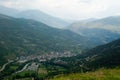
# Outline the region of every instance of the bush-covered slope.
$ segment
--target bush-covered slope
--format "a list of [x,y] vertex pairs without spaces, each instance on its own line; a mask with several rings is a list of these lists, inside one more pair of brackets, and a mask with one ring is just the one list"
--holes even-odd
[[120,65],[120,61],[119,63],[120,59],[120,39],[117,40],[112,42],[105,45],[99,46],[93,49],[92,49],[86,53],[84,54],[83,54],[87,61],[86,60],[87,63],[85,64],[92,68],[96,68],[97,66],[97,68],[106,66],[107,67],[112,67]]

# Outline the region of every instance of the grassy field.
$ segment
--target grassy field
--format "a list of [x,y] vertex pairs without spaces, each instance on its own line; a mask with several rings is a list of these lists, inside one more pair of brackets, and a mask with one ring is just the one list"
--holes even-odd
[[120,67],[119,69],[115,68],[116,69],[100,69],[94,72],[78,73],[75,73],[67,75],[60,75],[56,76],[52,79],[50,80],[120,80]]

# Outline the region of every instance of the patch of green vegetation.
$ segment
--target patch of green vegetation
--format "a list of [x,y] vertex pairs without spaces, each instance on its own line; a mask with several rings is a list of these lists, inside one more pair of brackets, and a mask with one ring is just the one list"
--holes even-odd
[[60,75],[56,76],[52,79],[49,80],[120,80],[120,68],[118,69],[119,68],[111,69],[105,69],[103,68],[98,70],[94,72],[79,73],[74,73],[67,75]]
[[10,69],[15,70],[19,67],[17,66],[10,66]]
[[37,73],[33,71],[24,71],[16,74],[12,74],[11,76],[5,78],[5,79],[12,80],[18,80],[16,79],[20,80],[18,79],[23,80],[33,80],[31,79],[37,75]]

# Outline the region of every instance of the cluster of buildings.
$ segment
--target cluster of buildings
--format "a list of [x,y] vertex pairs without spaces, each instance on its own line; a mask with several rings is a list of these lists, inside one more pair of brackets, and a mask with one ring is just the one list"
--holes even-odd
[[61,52],[53,52],[39,55],[36,55],[24,56],[19,57],[18,62],[23,63],[27,61],[34,60],[34,59],[38,59],[39,61],[40,62],[41,62],[53,59],[53,58],[66,57],[76,56],[76,54],[74,54],[68,51],[65,52],[61,53],[63,52],[59,53]]
[[48,54],[42,54],[44,55],[37,56],[37,58],[40,62],[50,60],[54,58],[64,57],[68,57],[75,56],[77,55],[70,52],[65,52],[61,53],[57,52],[52,52]]
[[32,64],[27,67],[27,71],[28,70],[32,71],[30,70],[34,71],[38,71],[37,70],[39,66],[40,65],[34,62],[32,63],[30,63]]
[[[40,62],[48,61],[54,58],[54,60],[55,58],[57,63],[61,63],[64,64],[62,63],[67,64],[62,61],[57,60],[57,58],[64,57],[68,57],[75,56],[78,54],[74,54],[70,52],[66,51],[66,52],[61,53],[63,52],[59,53],[61,52],[53,52],[45,54],[37,55],[24,56],[20,56],[18,59],[19,64],[20,63],[24,63],[31,60],[35,60],[36,59]],[[39,64],[35,62],[31,62],[27,64],[26,63],[25,68],[21,69],[24,70],[29,70],[36,71],[38,69],[39,65]],[[28,65],[29,64],[31,65]]]

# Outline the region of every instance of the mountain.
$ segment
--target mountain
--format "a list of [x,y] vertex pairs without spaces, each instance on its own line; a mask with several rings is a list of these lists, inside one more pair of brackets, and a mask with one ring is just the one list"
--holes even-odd
[[80,71],[81,67],[82,69],[83,67],[84,71],[92,70],[104,67],[110,68],[118,66],[120,66],[120,61],[119,63],[120,59],[120,39],[119,39],[117,40],[116,40],[107,44],[99,46],[89,50],[86,52],[81,54],[74,57],[68,58],[63,58],[62,60],[66,62],[71,66],[73,66],[70,68],[74,68],[72,70],[76,72],[76,71]]
[[115,16],[113,17],[109,17],[101,19],[97,19],[92,21],[90,21],[76,22],[67,27],[67,29],[68,29],[72,31],[87,37],[92,40],[94,40],[96,43],[100,44],[104,44],[110,42],[119,38],[120,38],[120,26],[119,28],[120,24],[119,25],[120,21],[120,17],[119,16]]
[[86,38],[82,36],[72,32],[68,30],[64,30],[53,28],[47,25],[40,22],[39,22],[32,20],[25,19],[19,18],[14,18],[0,14],[0,49],[2,49],[2,51],[0,55],[5,55],[1,57],[3,57],[7,59],[14,58],[16,55],[17,53],[17,56],[24,55],[35,54],[39,54],[53,52],[53,51],[56,52],[73,51],[80,50],[78,51],[83,51],[85,49],[93,47],[94,43],[93,43]]
[[68,26],[69,23],[61,19],[59,19],[55,17],[49,15],[38,10],[26,10],[28,11],[24,11],[18,14],[19,17],[27,19],[31,19],[42,22],[50,26],[61,28],[66,27],[64,26]]
[[116,40],[112,42],[105,45],[99,46],[90,50],[84,54],[82,55],[85,57],[86,61],[86,65],[90,67],[88,68],[94,68],[98,67],[96,68],[103,67],[109,67],[120,66],[120,61],[119,63],[120,59],[120,39],[119,39],[117,40]]
[[99,23],[107,25],[120,26],[120,16],[112,16],[108,17],[94,21],[93,22]]
[[69,25],[70,23],[61,19],[58,18],[50,15],[42,12],[38,10],[31,10],[21,11],[14,9],[1,6],[0,7],[0,13],[3,14],[13,17],[18,18],[32,19],[33,20],[39,21],[52,27],[62,28]]
[[113,32],[120,33],[120,26],[119,28],[120,24],[119,25],[120,21],[120,16],[111,16],[113,17],[108,17],[100,19],[92,20],[94,21],[90,21],[84,22],[86,21],[81,22],[83,21],[73,23],[70,27],[69,25],[68,28],[74,28],[72,27],[79,29],[82,27],[83,28],[88,28],[92,29],[95,28],[108,30]]
[[15,17],[16,15],[17,14],[21,11],[14,9],[2,6],[0,6],[0,14],[4,14],[10,16]]
[[[108,30],[95,28],[91,29],[87,28],[89,29],[84,28],[80,28],[79,30],[79,34],[84,36],[88,38],[92,41],[93,41],[97,44],[99,45],[108,43],[119,38],[120,38],[120,34],[113,32],[112,32]],[[77,28],[77,30],[78,30],[78,29]]]

